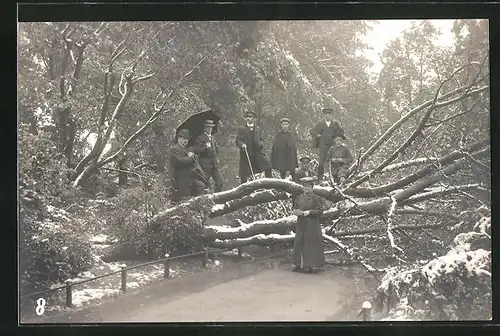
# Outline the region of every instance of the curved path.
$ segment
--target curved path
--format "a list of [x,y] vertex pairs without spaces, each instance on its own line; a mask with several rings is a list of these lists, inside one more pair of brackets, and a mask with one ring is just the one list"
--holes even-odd
[[149,286],[127,293],[96,306],[89,307],[84,310],[36,320],[32,322],[53,323],[152,322],[253,322],[276,321],[351,321],[358,320],[357,313],[362,302],[370,299],[374,292],[375,281],[361,269],[353,267],[329,267],[321,274],[305,274],[290,272],[287,264],[275,260],[261,263],[245,264],[220,271],[211,271],[201,274],[195,274],[179,279],[164,280]]

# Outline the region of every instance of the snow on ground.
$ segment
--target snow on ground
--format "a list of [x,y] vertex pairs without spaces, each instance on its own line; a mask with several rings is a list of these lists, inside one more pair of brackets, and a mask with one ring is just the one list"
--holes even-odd
[[[143,263],[138,261],[122,262],[113,262],[107,263],[103,261],[98,254],[100,249],[107,245],[96,244],[94,246],[96,255],[94,255],[95,264],[91,269],[80,273],[77,277],[67,280],[74,284],[72,291],[72,303],[75,308],[80,308],[88,304],[95,303],[103,298],[107,298],[121,294],[121,272],[97,280],[91,281],[81,284],[76,284],[78,282],[121,270],[122,264],[129,267]],[[133,269],[127,272],[127,289],[135,289],[154,282],[164,279],[164,267],[162,263],[159,263]],[[177,260],[172,262],[169,274],[171,278],[182,277],[195,271],[202,270],[201,263],[197,260]],[[66,311],[69,309],[65,305],[65,291],[60,289],[54,299],[55,303],[47,306],[47,311]],[[213,270],[222,269],[223,263],[219,260],[209,260],[207,268]],[[96,242],[106,241],[110,237],[103,235],[94,236]],[[56,283],[51,286],[52,289],[64,285],[61,283]]]

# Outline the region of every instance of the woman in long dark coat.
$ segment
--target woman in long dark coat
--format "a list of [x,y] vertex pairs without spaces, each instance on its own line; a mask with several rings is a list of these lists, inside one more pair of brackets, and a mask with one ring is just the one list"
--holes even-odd
[[282,179],[286,178],[286,173],[290,172],[291,177],[295,182],[295,170],[298,166],[296,138],[294,134],[289,130],[290,120],[287,118],[282,118],[280,122],[281,124],[281,130],[277,133],[272,147],[271,158],[273,169],[279,171]]
[[324,248],[323,243],[323,235],[319,218],[323,211],[323,203],[318,195],[313,193],[312,188],[317,177],[305,177],[299,180],[305,188],[305,192],[297,196],[294,201],[294,209],[292,213],[298,216],[293,250],[292,255],[292,271],[317,272],[322,271],[325,264]]

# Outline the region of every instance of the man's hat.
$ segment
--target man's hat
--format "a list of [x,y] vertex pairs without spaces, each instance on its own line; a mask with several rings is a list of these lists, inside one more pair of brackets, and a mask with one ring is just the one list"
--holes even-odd
[[256,114],[253,112],[246,112],[244,116],[245,117],[250,117],[248,116],[252,117],[256,117]]
[[204,126],[209,126],[213,127],[215,126],[215,122],[214,124],[213,120],[209,119],[204,122]]
[[311,158],[307,156],[302,156],[299,160],[300,162],[304,162],[305,161],[310,162],[311,160]]
[[301,178],[300,177],[300,181],[303,182],[313,182],[317,180],[317,177],[315,176],[309,176]]
[[323,114],[333,114],[334,111],[333,108],[325,108],[322,110]]
[[181,129],[177,134],[178,139],[180,137],[181,137],[185,139],[189,139],[190,138],[190,134],[188,130],[186,129]]
[[286,122],[290,123],[290,119],[288,118],[281,118],[280,123]]

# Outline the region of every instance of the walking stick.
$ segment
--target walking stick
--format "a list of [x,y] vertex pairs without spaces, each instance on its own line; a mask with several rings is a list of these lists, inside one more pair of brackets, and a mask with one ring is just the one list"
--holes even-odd
[[248,152],[246,146],[244,149],[247,159],[249,165],[253,180],[255,180],[255,177],[253,169],[251,164],[251,160],[250,160]]

